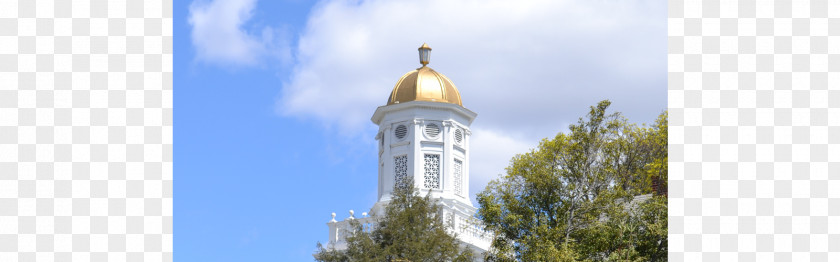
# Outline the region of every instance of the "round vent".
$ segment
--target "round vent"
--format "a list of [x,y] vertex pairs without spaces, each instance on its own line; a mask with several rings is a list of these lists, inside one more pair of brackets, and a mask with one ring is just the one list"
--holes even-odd
[[440,133],[440,129],[437,124],[430,123],[425,126],[425,130],[426,134],[430,137],[435,137]]
[[396,127],[395,131],[395,135],[397,139],[404,139],[407,133],[407,127],[404,125],[400,125]]
[[463,140],[463,131],[462,133],[461,129],[456,129],[454,133],[454,138],[457,144],[461,144]]

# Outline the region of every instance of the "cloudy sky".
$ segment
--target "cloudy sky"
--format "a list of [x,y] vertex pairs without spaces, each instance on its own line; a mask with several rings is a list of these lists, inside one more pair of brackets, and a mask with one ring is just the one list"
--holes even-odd
[[175,112],[176,232],[176,259],[211,261],[256,260],[310,261],[316,241],[326,241],[329,213],[336,212],[341,220],[350,208],[363,213],[376,201],[376,126],[369,121],[375,107],[384,105],[393,86],[402,74],[419,67],[416,48],[425,42],[433,48],[430,67],[448,76],[459,87],[464,106],[479,114],[473,127],[470,192],[474,195],[502,172],[512,156],[535,147],[541,138],[554,136],[587,112],[588,107],[606,98],[613,102],[612,109],[623,113],[635,123],[651,123],[666,107],[666,2],[649,0],[473,1],[317,1],[198,0],[175,3]]

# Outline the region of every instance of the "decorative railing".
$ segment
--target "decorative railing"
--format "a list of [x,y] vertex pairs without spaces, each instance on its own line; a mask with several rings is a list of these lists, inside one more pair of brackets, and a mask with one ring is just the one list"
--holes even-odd
[[362,231],[370,232],[370,231],[375,223],[374,217],[368,217],[366,212],[362,214],[362,218],[355,218],[353,210],[349,210],[350,216],[342,221],[336,221],[335,218],[336,214],[332,212],[332,219],[327,223],[329,228],[329,236],[328,247],[336,249],[343,249],[346,247],[346,243],[345,239],[359,228],[353,226],[352,221],[357,221],[362,227]]
[[457,220],[458,223],[451,226],[457,231],[455,231],[457,238],[465,242],[481,248],[487,250],[492,242],[492,232],[486,231],[480,221],[473,217],[463,217],[459,216]]
[[[450,212],[446,215],[450,233],[454,233],[459,240],[485,250],[489,248],[492,242],[492,233],[483,229],[483,227],[476,218],[464,216]],[[362,213],[362,217],[358,218],[354,217],[354,211],[350,210],[350,216],[342,221],[335,220],[335,213],[332,213],[332,218],[327,224],[329,228],[329,236],[328,247],[340,250],[346,248],[346,243],[345,239],[359,228],[353,226],[352,221],[357,221],[362,227],[363,231],[370,232],[377,222],[375,217],[369,217],[366,213]]]

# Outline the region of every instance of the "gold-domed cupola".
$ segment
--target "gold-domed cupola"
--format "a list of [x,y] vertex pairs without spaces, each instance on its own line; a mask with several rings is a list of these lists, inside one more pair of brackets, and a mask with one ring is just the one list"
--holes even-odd
[[425,42],[418,50],[422,67],[418,68],[403,75],[396,84],[388,99],[387,105],[409,102],[410,101],[423,101],[447,103],[456,104],[463,107],[459,91],[455,85],[444,75],[435,71],[428,66],[431,49]]

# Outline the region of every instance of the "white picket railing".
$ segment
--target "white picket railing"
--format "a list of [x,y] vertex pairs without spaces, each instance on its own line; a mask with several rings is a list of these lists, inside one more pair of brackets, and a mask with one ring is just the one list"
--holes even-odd
[[[449,229],[450,233],[455,233],[456,237],[463,242],[479,247],[486,250],[490,245],[492,241],[492,233],[484,230],[479,221],[472,217],[467,217],[453,213],[449,213],[449,220],[447,222],[450,227]],[[332,214],[333,219],[327,223],[329,230],[329,236],[328,247],[340,250],[346,248],[346,243],[345,238],[354,232],[357,228],[353,228],[350,221],[358,221],[362,226],[362,230],[369,231],[375,226],[376,220],[374,217],[368,217],[365,212],[361,218],[354,218],[352,209],[350,212],[351,216],[341,221],[335,221],[335,213]],[[451,217],[454,214],[458,218]]]

